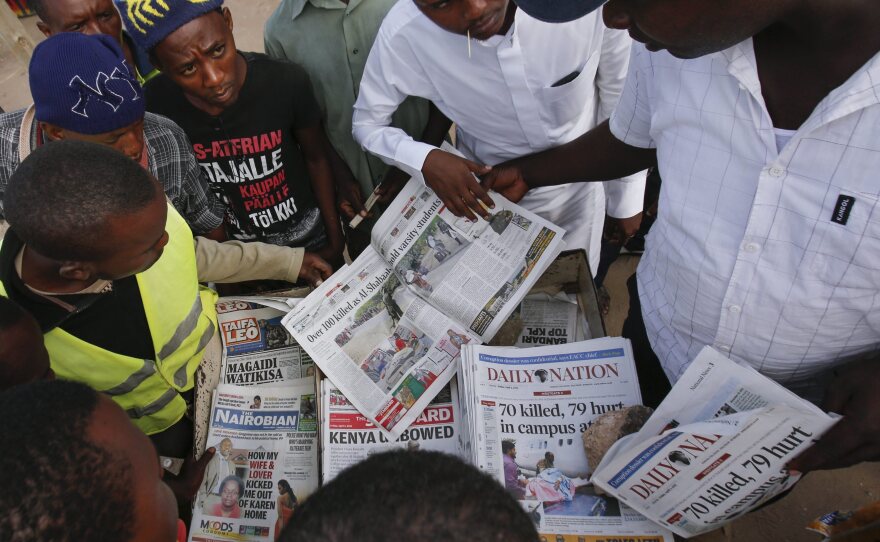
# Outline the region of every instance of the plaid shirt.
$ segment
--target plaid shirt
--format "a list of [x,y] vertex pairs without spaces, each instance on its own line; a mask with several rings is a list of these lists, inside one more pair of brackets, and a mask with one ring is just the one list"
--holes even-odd
[[[169,119],[147,112],[144,119],[144,138],[148,159],[149,172],[162,183],[166,194],[174,206],[185,219],[196,234],[209,232],[221,224],[224,216],[225,206],[210,190],[192,153],[190,143],[182,129]],[[2,202],[9,179],[20,163],[19,152],[21,141],[21,125],[26,109],[0,115],[0,219],[5,219]],[[36,121],[26,136],[30,138],[30,148],[34,148],[36,141]]]

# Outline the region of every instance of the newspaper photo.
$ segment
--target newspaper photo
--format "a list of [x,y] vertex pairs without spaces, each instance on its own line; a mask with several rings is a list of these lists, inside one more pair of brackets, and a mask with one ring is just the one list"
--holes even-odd
[[394,439],[400,436],[448,381],[456,369],[461,346],[487,340],[497,331],[562,247],[563,231],[498,196],[495,213],[490,220],[469,221],[452,216],[430,189],[411,179],[372,230],[372,245],[351,264],[343,267],[302,301],[281,322],[323,371],[361,413]]
[[357,411],[339,390],[326,378],[321,383],[322,416],[321,422],[322,446],[322,463],[323,483],[330,481],[342,470],[374,454],[394,449],[438,451],[461,457],[461,435],[459,423],[458,393],[455,377],[440,392],[410,427],[397,440],[391,440],[373,424]]
[[[245,541],[273,542],[298,503],[316,491],[319,484],[317,406],[314,378],[286,381],[283,387],[263,386],[259,388],[221,385],[215,391],[207,444],[217,450],[207,466],[195,500],[189,538],[190,542]],[[257,389],[260,401],[254,396]]]
[[495,476],[531,515],[539,532],[549,540],[564,539],[591,541],[622,539],[644,542],[662,540],[672,542],[671,534],[612,497],[598,493],[590,480],[595,465],[589,465],[581,436],[599,414],[642,403],[629,340],[619,338],[605,338],[569,344],[522,349],[511,347],[465,346],[462,357],[461,400],[467,412],[466,428],[472,441],[471,459],[478,468]]
[[808,447],[833,425],[836,419],[748,366],[739,365],[707,346],[699,354],[641,430],[618,441],[607,453],[593,477],[597,485],[654,521],[687,538],[714,529],[760,506],[793,486],[802,475],[785,469],[786,463]]
[[534,283],[563,248],[564,230],[496,194],[491,195],[496,205],[488,219],[479,218],[475,221],[453,215],[436,195],[418,179],[411,179],[372,229],[372,246],[393,269],[398,278],[419,296],[478,336],[483,343],[490,340]]
[[281,300],[250,298],[220,298],[217,303],[218,323],[223,349],[220,380],[220,384],[246,385],[275,384],[307,377],[314,377],[315,371],[314,362],[280,323],[287,311],[279,308],[288,306]]

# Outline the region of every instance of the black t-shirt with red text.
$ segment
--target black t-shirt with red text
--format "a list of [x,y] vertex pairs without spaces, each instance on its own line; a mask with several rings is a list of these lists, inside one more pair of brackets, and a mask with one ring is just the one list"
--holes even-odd
[[191,141],[194,153],[210,186],[227,205],[227,230],[231,237],[240,240],[257,240],[279,245],[305,247],[311,251],[326,245],[327,240],[321,214],[317,206],[305,161],[295,139],[294,130],[318,125],[321,115],[308,76],[300,66],[271,59],[262,54],[240,52],[247,62],[247,73],[238,100],[218,116],[212,116],[197,108],[185,97],[183,91],[164,75],[153,79],[146,88],[147,110],[168,117],[182,127]]

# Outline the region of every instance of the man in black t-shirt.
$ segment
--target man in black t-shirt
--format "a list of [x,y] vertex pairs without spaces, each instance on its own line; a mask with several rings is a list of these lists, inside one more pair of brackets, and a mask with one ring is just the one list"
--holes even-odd
[[182,127],[191,140],[195,154],[212,187],[227,204],[227,233],[238,240],[257,240],[281,245],[306,247],[337,267],[342,263],[343,238],[335,202],[334,185],[327,153],[329,145],[320,123],[320,113],[306,73],[297,65],[275,61],[261,54],[237,52],[233,36],[231,15],[220,0],[209,0],[199,3],[177,3],[144,11],[138,1],[130,0],[123,14],[132,39],[149,52],[155,64],[163,72],[146,87],[147,110],[168,116]]

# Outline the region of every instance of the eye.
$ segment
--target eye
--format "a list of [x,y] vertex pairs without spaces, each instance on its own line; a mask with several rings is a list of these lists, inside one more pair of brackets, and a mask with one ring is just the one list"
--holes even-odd
[[186,76],[191,75],[195,73],[195,65],[193,64],[187,64],[182,67],[179,71],[180,74]]
[[107,20],[111,19],[113,17],[113,13],[109,11],[105,11],[105,12],[99,14],[98,16],[100,19]]
[[443,1],[432,4],[431,7],[432,9],[436,9],[438,10],[443,9],[449,6],[450,2],[448,0],[444,1]]
[[225,52],[226,48],[226,44],[221,44],[214,48],[213,52],[213,56],[216,58],[222,56]]

